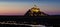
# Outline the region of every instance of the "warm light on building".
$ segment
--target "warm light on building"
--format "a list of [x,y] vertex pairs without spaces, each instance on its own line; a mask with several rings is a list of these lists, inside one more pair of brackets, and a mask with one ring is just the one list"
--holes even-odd
[[36,13],[40,11],[37,9],[33,9],[30,11],[35,12],[36,12]]

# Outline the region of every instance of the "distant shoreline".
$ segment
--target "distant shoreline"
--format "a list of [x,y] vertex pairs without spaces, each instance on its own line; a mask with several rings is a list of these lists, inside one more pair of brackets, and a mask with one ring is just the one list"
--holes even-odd
[[[25,16],[23,15],[0,15],[1,16]],[[51,16],[60,16],[60,15],[48,15]]]

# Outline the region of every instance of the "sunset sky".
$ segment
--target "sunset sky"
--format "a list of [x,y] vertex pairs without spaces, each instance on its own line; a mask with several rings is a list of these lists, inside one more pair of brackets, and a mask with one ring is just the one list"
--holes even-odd
[[33,0],[0,0],[0,15],[24,15],[29,9],[33,7],[34,4],[36,4],[40,9],[42,11],[47,14],[52,15],[60,15],[60,0],[38,0],[40,1],[36,0],[34,2],[36,3],[33,4]]

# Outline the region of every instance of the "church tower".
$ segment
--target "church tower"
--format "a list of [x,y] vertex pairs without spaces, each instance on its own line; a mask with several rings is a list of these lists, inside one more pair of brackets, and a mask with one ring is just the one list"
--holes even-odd
[[34,7],[33,7],[26,12],[25,15],[26,16],[48,16],[48,14],[43,13],[45,12],[40,11],[40,7],[39,9],[35,4]]

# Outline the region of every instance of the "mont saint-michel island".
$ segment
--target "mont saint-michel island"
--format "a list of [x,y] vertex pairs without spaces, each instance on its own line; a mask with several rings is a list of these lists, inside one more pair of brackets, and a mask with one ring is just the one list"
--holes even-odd
[[25,15],[23,16],[47,16],[49,15],[45,13],[41,11],[40,12],[40,8],[38,8],[35,4],[34,7],[33,7],[27,11]]

